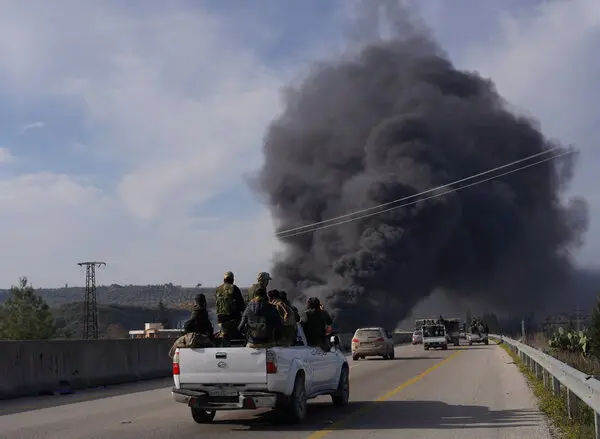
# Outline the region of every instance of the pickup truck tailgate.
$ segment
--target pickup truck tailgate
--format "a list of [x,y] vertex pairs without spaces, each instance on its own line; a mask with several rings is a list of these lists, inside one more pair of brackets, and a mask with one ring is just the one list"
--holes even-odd
[[258,349],[242,347],[233,347],[231,348],[207,348],[191,349],[187,348],[179,350],[180,384],[267,384],[266,355],[266,349]]

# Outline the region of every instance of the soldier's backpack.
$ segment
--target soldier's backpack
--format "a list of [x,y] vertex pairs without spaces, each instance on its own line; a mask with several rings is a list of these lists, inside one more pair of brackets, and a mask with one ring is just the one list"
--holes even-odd
[[265,317],[261,316],[251,316],[248,321],[247,330],[247,335],[251,338],[255,340],[269,340],[272,336],[272,330],[268,327],[267,322]]
[[233,310],[233,285],[226,283],[217,288],[216,295],[216,309],[217,315],[231,315]]

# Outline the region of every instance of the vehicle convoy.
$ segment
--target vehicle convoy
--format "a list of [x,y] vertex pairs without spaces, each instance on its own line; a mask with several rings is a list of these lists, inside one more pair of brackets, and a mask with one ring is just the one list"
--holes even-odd
[[357,361],[359,358],[363,359],[368,356],[380,356],[386,359],[395,359],[394,345],[393,340],[384,328],[378,327],[370,327],[368,328],[361,328],[357,329],[352,339],[351,350],[353,360]]
[[446,351],[448,347],[448,342],[446,330],[445,326],[442,324],[436,324],[434,325],[426,325],[422,327],[423,335],[423,342],[424,350],[428,350],[431,348],[441,348]]
[[209,423],[213,421],[217,410],[245,410],[269,408],[274,409],[292,422],[302,422],[306,418],[307,400],[322,395],[331,395],[334,406],[346,406],[349,399],[349,366],[346,358],[339,348],[339,338],[333,334],[330,338],[331,350],[324,350],[319,347],[308,346],[301,324],[297,324],[297,337],[294,345],[289,347],[247,348],[244,340],[237,346],[202,348],[177,348],[173,360],[173,370],[174,386],[171,394],[175,401],[190,406],[193,420],[198,423]]

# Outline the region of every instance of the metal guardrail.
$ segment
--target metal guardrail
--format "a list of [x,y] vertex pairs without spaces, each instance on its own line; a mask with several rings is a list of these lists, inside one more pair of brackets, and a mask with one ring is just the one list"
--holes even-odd
[[523,363],[533,371],[538,378],[543,378],[544,386],[551,388],[555,395],[561,395],[561,384],[565,389],[569,416],[572,416],[576,401],[575,396],[593,410],[595,422],[595,438],[600,439],[600,381],[593,376],[584,373],[532,347],[513,339],[501,335],[489,334],[489,336],[499,339],[510,347],[519,357]]

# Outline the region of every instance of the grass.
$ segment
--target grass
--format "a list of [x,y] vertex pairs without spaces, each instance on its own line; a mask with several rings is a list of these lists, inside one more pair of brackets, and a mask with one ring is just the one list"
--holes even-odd
[[531,346],[584,373],[591,375],[600,375],[600,360],[593,357],[586,357],[579,353],[550,348],[548,344],[548,339],[544,333],[537,333],[528,337],[525,341],[526,344]]
[[584,403],[577,398],[576,407],[573,411],[573,417],[569,418],[567,406],[566,389],[561,387],[560,395],[555,395],[551,389],[545,387],[542,379],[536,377],[534,372],[521,362],[520,358],[504,343],[498,345],[506,350],[520,370],[527,379],[534,393],[538,400],[540,410],[546,414],[562,439],[595,439],[594,415],[592,410]]

